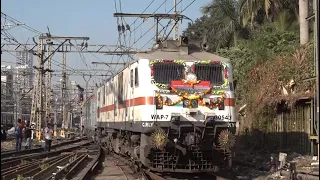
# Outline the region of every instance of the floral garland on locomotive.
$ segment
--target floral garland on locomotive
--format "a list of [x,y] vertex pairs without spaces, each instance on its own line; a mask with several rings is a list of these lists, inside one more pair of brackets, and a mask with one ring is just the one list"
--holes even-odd
[[[220,61],[207,60],[205,61],[198,61],[194,62],[190,67],[182,60],[154,60],[149,63],[151,70],[151,80],[152,84],[156,85],[159,89],[156,93],[158,101],[162,104],[168,106],[173,106],[181,102],[185,99],[190,100],[198,100],[199,105],[209,107],[207,108],[213,109],[217,107],[222,103],[225,98],[226,93],[220,90],[225,88],[229,85],[228,74],[228,67],[227,63]],[[208,85],[209,83],[209,88],[202,92],[198,92],[190,93],[186,91],[179,91],[171,84],[164,84],[156,82],[154,78],[154,65],[158,63],[174,63],[178,64],[183,65],[186,77],[179,81],[172,81],[172,83],[184,84],[188,84],[192,88],[196,85],[204,84]],[[195,74],[195,64],[215,64],[222,65],[223,69],[224,81],[222,85],[214,86],[210,86],[210,82],[198,80]],[[160,93],[171,93],[173,92],[179,96],[178,100],[169,103],[169,102],[164,101]],[[204,103],[203,98],[206,94],[221,95],[217,100],[217,101],[212,104],[208,105],[209,104]]]

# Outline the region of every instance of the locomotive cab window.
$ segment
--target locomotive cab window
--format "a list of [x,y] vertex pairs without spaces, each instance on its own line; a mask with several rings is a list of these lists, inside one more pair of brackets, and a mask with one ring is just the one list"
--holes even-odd
[[119,104],[123,104],[124,102],[123,97],[124,91],[123,87],[124,89],[123,82],[123,72],[121,72],[118,76],[118,100]]
[[133,71],[135,70],[131,69],[130,74],[130,87],[133,87],[134,83],[134,75]]
[[223,76],[223,66],[219,64],[197,64],[193,67],[195,67],[195,73],[198,79],[204,81],[210,81],[211,85],[222,85],[224,81]]
[[171,81],[176,80],[180,80],[184,78],[184,66],[180,64],[172,63],[157,63],[153,65],[154,78],[155,82],[163,84],[171,84]]
[[106,93],[105,94],[106,90],[106,86],[103,86],[102,93],[102,102],[103,106],[105,103],[105,99]]
[[135,68],[135,78],[134,76],[135,82],[135,86],[138,87],[139,85],[139,81],[138,68]]

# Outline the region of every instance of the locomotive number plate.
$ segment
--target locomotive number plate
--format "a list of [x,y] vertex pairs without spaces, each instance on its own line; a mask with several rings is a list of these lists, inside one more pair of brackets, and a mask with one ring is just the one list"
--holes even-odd
[[151,115],[151,119],[156,120],[154,119],[161,120],[167,120],[169,116],[170,115]]
[[214,120],[231,120],[231,116],[225,115],[215,115],[214,118]]

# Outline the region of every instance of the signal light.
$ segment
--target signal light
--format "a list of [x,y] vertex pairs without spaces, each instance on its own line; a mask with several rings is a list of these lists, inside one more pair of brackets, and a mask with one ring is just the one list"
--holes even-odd
[[79,99],[82,103],[83,99],[83,93],[81,92],[79,96]]

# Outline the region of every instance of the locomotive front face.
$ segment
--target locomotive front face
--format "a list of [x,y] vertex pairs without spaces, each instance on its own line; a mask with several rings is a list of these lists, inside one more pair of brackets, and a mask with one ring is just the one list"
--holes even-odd
[[147,163],[155,170],[192,172],[201,171],[215,171],[219,164],[231,159],[231,151],[235,143],[235,117],[233,85],[231,64],[220,61],[198,61],[188,62],[180,60],[156,60],[149,63],[151,74],[152,84],[155,88],[155,109],[150,109],[144,113],[144,119],[150,118],[150,123],[141,124],[142,126],[155,128],[149,136],[152,147],[144,151],[148,153]]

